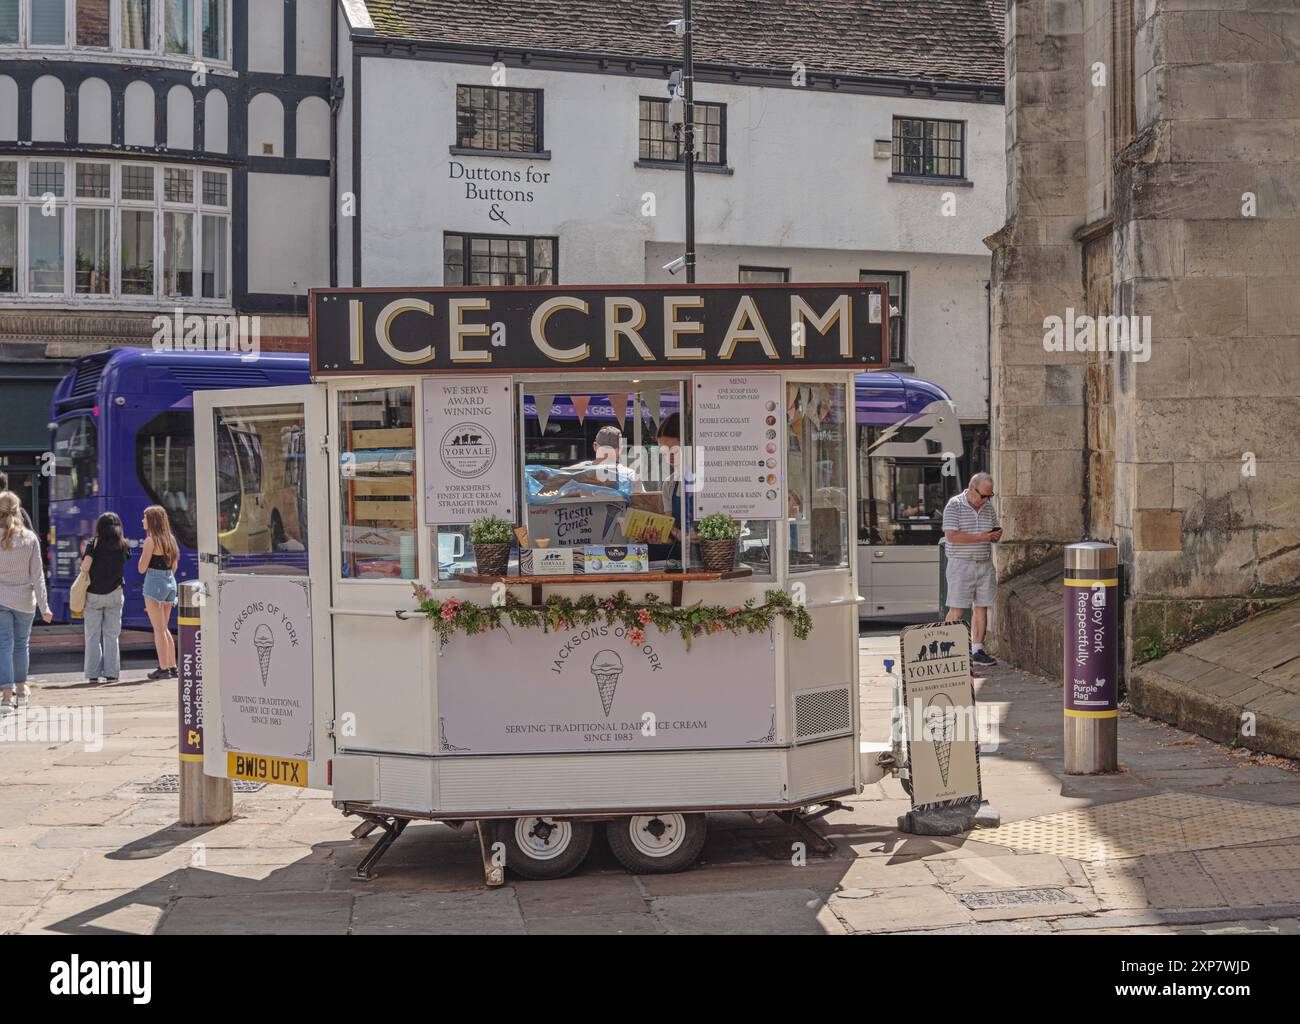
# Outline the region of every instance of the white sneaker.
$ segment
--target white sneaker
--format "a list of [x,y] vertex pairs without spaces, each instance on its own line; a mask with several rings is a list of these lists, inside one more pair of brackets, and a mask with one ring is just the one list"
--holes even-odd
[[17,708],[24,708],[28,706],[30,693],[19,693],[17,697],[16,704]]
[[2,699],[0,699],[0,713],[5,713],[13,711],[15,707],[14,697],[11,690],[6,690]]

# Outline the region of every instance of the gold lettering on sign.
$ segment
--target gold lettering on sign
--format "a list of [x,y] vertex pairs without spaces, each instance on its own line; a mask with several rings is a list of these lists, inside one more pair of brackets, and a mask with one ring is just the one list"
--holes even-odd
[[490,312],[490,301],[485,297],[478,298],[449,298],[449,316],[451,320],[449,347],[449,358],[454,363],[492,363],[492,352],[485,350],[467,351],[464,347],[464,339],[470,337],[487,337],[492,330],[487,323],[466,324],[463,319],[464,312]]
[[[808,304],[798,295],[791,295],[791,324],[797,324],[807,319],[815,330],[825,336],[833,325],[839,324],[840,354],[844,359],[852,358],[853,350],[852,316],[851,309],[852,297],[847,294],[841,294],[822,316],[818,316]],[[807,346],[797,346],[794,357],[802,359]]]
[[546,337],[546,328],[549,318],[556,312],[562,309],[576,310],[584,314],[588,314],[588,306],[586,302],[569,296],[558,296],[547,300],[537,307],[531,321],[531,333],[533,342],[543,354],[553,361],[567,363],[577,362],[587,358],[590,353],[590,345],[586,343],[567,349],[558,348],[550,344]]
[[704,324],[699,321],[685,321],[677,319],[678,311],[685,308],[702,308],[704,304],[703,296],[666,296],[664,302],[665,359],[700,360],[706,359],[704,351],[697,347],[680,347],[677,340],[679,335],[704,333]]
[[393,322],[401,314],[407,312],[421,312],[432,318],[434,314],[434,309],[431,303],[413,298],[403,298],[392,301],[381,310],[376,325],[376,339],[381,349],[395,361],[407,365],[414,365],[434,359],[434,348],[432,344],[416,350],[406,351],[399,349],[393,344],[390,333]]
[[719,359],[728,360],[732,358],[737,344],[743,342],[759,343],[767,357],[772,360],[777,360],[779,356],[768,330],[751,296],[746,295],[740,300],[724,338],[719,354]]
[[[655,357],[639,333],[646,323],[646,308],[639,300],[624,296],[608,296],[605,300],[605,315],[604,322],[606,359],[614,363],[620,360],[619,336],[626,338],[645,361],[654,361]],[[634,315],[625,320],[619,320],[619,314],[622,310]]]
[[364,363],[364,326],[362,302],[358,299],[350,299],[348,302],[349,316],[350,358],[353,364],[359,365]]

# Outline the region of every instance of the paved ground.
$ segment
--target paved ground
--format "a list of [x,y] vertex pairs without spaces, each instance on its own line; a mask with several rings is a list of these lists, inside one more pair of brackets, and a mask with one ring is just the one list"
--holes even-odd
[[1130,689],[1134,705],[1146,713],[1226,743],[1236,738],[1242,745],[1290,757],[1300,757],[1300,601],[1296,601],[1138,668]]
[[[1003,815],[1004,828],[953,840],[909,837],[893,828],[907,801],[892,779],[872,787],[823,824],[838,851],[795,867],[790,854],[799,837],[783,825],[731,814],[715,818],[701,866],[679,875],[632,877],[599,847],[577,876],[484,889],[475,836],[432,824],[411,826],[381,865],[381,877],[366,884],[350,877],[370,841],[357,841],[323,793],[272,788],[236,798],[236,820],[208,831],[176,827],[176,797],[142,793],[142,786],[175,770],[175,683],[130,682],[91,688],[68,672],[37,677],[36,704],[103,707],[105,740],[98,753],[74,743],[5,741],[0,748],[7,788],[0,804],[0,931],[61,934],[310,932],[321,933],[799,932],[844,934],[892,931],[1039,932],[1300,932],[1300,779],[1292,763],[1229,749],[1130,714],[1120,720],[1122,774],[1098,778],[1062,777],[1060,691],[1054,684],[1011,670],[994,670],[979,685],[979,700],[997,708],[1003,721],[1001,748],[982,759],[986,796]],[[877,636],[862,640],[864,736],[885,738],[890,690],[880,662],[897,640]]]

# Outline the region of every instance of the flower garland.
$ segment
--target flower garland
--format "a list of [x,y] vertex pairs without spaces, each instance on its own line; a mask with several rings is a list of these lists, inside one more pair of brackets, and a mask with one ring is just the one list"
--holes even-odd
[[652,625],[665,633],[677,631],[689,651],[693,638],[728,631],[734,635],[765,632],[779,615],[790,623],[795,637],[806,640],[813,624],[808,610],[781,590],[767,590],[764,604],[756,605],[753,597],[740,606],[705,605],[699,602],[681,608],[648,593],[643,604],[634,602],[624,590],[604,599],[588,594],[574,600],[558,595],[549,596],[542,606],[526,605],[508,593],[503,604],[486,606],[452,597],[440,600],[424,585],[416,582],[414,589],[421,611],[429,620],[442,645],[446,645],[456,632],[474,635],[505,628],[507,620],[515,627],[555,632],[602,623],[609,626],[622,625],[629,643],[638,647],[646,642],[645,629]]

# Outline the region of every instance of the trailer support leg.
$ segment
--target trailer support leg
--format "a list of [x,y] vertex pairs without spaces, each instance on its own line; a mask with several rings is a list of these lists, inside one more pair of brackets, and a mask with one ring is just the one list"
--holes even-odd
[[[383,834],[375,843],[358,864],[353,876],[355,880],[368,881],[375,877],[374,868],[405,829],[409,819],[381,817],[368,817],[367,823],[383,830]],[[364,835],[374,830],[363,825],[356,830]]]
[[482,819],[475,822],[484,873],[485,884],[489,887],[497,887],[505,884],[504,866],[494,863],[494,855],[489,842],[489,834]]
[[800,810],[781,812],[778,816],[794,829],[818,853],[829,856],[836,851],[835,843],[812,827],[812,823],[830,813],[844,808],[840,802],[832,800],[823,805],[817,810],[810,813]]

